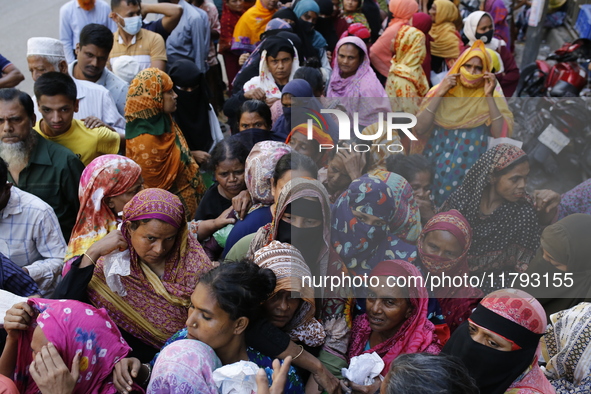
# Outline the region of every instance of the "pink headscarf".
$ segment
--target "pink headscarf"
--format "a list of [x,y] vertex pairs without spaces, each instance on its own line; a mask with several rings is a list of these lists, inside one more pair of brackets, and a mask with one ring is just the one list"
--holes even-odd
[[353,44],[363,51],[364,57],[355,74],[346,78],[341,77],[338,61],[335,64],[329,83],[327,94],[328,98],[338,97],[346,109],[351,112],[359,112],[359,124],[366,126],[376,123],[378,119],[376,113],[381,112],[390,112],[391,108],[388,100],[377,100],[374,98],[388,98],[387,93],[374,72],[371,68],[366,44],[358,37],[354,36],[349,36],[339,40],[336,45],[335,52],[338,57],[338,52],[341,46],[345,44]]
[[387,78],[388,75],[392,57],[394,55],[392,42],[396,39],[400,27],[407,24],[412,16],[418,11],[418,3],[414,0],[391,0],[389,4],[389,9],[393,16],[393,18],[390,22],[388,27],[384,32],[372,46],[370,52],[371,62],[377,71]]
[[[381,375],[388,373],[391,364],[397,356],[401,354],[426,352],[437,355],[441,350],[442,346],[436,334],[434,324],[427,319],[427,314],[429,298],[426,288],[422,286],[409,286],[409,298],[413,308],[413,314],[402,325],[393,337],[366,351],[364,350],[372,331],[366,314],[357,317],[353,322],[351,338],[348,354],[349,359],[360,354],[377,352],[386,364]],[[417,278],[422,277],[418,269],[410,263],[400,260],[390,260],[379,263],[372,271],[370,276],[391,276],[408,278],[413,277]]]
[[[31,324],[30,329],[22,334],[18,344],[18,351],[15,375],[15,379],[19,392],[29,394],[38,393],[39,389],[29,374],[29,366],[32,361],[31,342],[35,328],[39,326],[48,341],[54,344],[65,364],[70,367],[76,354],[81,352],[80,367],[80,378],[74,388],[73,394],[99,393],[108,394],[117,392],[111,380],[111,374],[116,363],[127,355],[131,349],[122,337],[116,325],[110,318],[105,309],[98,309],[90,305],[75,300],[52,300],[36,298],[31,298],[26,302],[39,312],[35,323]],[[142,391],[138,386],[133,388]]]

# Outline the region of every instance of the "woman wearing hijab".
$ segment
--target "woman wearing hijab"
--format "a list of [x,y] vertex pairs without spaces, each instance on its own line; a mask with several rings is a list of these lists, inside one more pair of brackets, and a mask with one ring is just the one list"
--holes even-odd
[[497,289],[502,286],[498,278],[501,273],[518,272],[525,272],[539,246],[539,230],[538,221],[532,198],[525,191],[525,180],[529,172],[529,164],[525,152],[515,146],[501,143],[485,153],[473,166],[459,188],[453,192],[439,211],[458,210],[469,222],[474,235],[468,256],[468,265],[473,275],[488,274],[496,280],[487,282],[481,288],[485,293],[490,289]]
[[[570,308],[582,302],[591,302],[591,268],[589,264],[589,257],[591,253],[591,245],[588,241],[588,235],[591,228],[591,215],[585,214],[573,214],[545,228],[541,237],[541,246],[526,272],[530,275],[535,274],[540,275],[541,284],[540,288],[528,287],[524,289],[539,299],[547,314],[550,315],[562,310]],[[549,275],[564,278],[572,278],[571,286],[546,286],[543,281],[544,275]]]
[[[352,357],[375,352],[382,358],[385,365],[380,375],[385,376],[398,355],[413,353],[423,353],[438,354],[441,350],[442,346],[436,334],[434,325],[429,321],[427,316],[429,297],[426,289],[423,285],[390,286],[393,278],[400,284],[402,279],[406,282],[421,275],[417,268],[405,261],[399,260],[381,261],[370,273],[369,277],[377,277],[377,286],[370,285],[366,302],[366,312],[356,318],[353,323],[347,357],[349,361]],[[378,378],[376,391],[382,382]]]
[[557,394],[581,394],[591,392],[591,359],[589,355],[591,348],[591,303],[583,302],[571,308],[550,315],[550,324],[541,342],[541,349],[546,365],[544,372]]
[[[223,3],[220,21],[220,32],[218,52],[223,55],[227,78],[230,84],[231,84],[240,68],[239,61],[239,55],[231,51],[234,29],[238,21],[244,12],[244,4],[243,0],[224,0]],[[229,86],[228,91],[232,91],[231,86]]]
[[431,46],[431,50],[432,62],[431,67],[434,72],[438,74],[446,70],[451,68],[462,52],[464,48],[461,38],[454,23],[459,17],[459,12],[455,4],[448,0],[435,0],[429,10],[433,23],[430,34],[433,39]]
[[231,50],[237,53],[252,53],[261,39],[261,35],[265,30],[267,24],[271,19],[277,8],[278,0],[256,0],[255,5],[244,12],[236,24],[233,33],[233,40]]
[[482,0],[481,3],[480,10],[485,12],[492,16],[492,20],[495,32],[494,36],[503,41],[507,44],[511,44],[510,29],[507,20],[509,14],[504,2],[501,0]]
[[[425,225],[417,242],[418,252],[418,258],[415,264],[432,275],[445,275],[451,277],[458,277],[469,273],[467,257],[470,249],[472,238],[472,232],[469,223],[459,211],[455,210],[441,212],[432,217]],[[468,318],[484,294],[479,289],[468,286],[455,286],[451,284],[434,289],[434,296],[438,299],[444,318],[452,333],[462,323]]]
[[370,53],[371,62],[373,66],[384,78],[388,77],[392,58],[394,54],[392,44],[393,40],[397,37],[399,29],[403,26],[407,24],[412,17],[418,10],[418,3],[414,0],[391,0],[389,4],[389,9],[393,16],[387,28],[376,42],[371,46]]
[[365,15],[362,10],[364,4],[364,0],[341,0],[340,3],[341,15],[337,20],[335,24],[336,34],[340,37],[347,29],[350,24],[356,23],[360,23],[369,30],[371,31],[368,21]]
[[[124,205],[143,188],[143,180],[141,176],[141,167],[132,160],[126,157],[117,155],[103,155],[93,160],[84,170],[81,176],[79,188],[80,210],[68,246],[65,258],[66,262],[82,255],[88,250],[90,246],[117,228]],[[64,271],[64,276],[69,268],[69,263]]]
[[426,52],[425,57],[423,61],[422,66],[430,87],[431,85],[431,50],[430,52],[431,43],[433,40],[429,33],[432,26],[432,21],[431,17],[427,14],[422,12],[418,12],[413,15],[411,20],[410,25],[420,30],[425,36],[425,42]]
[[429,90],[429,85],[423,70],[422,65],[426,53],[425,40],[425,35],[416,28],[407,25],[401,27],[393,43],[394,52],[385,88],[387,93],[390,98],[394,99],[395,104],[393,109],[397,112],[403,112],[417,114],[421,98],[425,96]]
[[191,219],[194,215],[198,204],[205,190],[199,171],[199,167],[192,156],[182,132],[171,115],[177,108],[176,101],[177,95],[173,89],[174,84],[169,76],[161,70],[154,68],[142,70],[132,81],[128,91],[125,109],[126,125],[126,156],[138,163],[142,169],[142,174],[146,187],[165,189],[178,196],[184,204],[187,218]]
[[442,352],[459,358],[467,368],[470,374],[475,380],[481,394],[551,394],[555,392],[538,365],[540,342],[546,328],[546,316],[540,303],[530,295],[520,290],[506,289],[496,291],[484,297],[470,318],[457,329],[443,348]]
[[209,121],[209,113],[210,109],[209,96],[204,73],[200,73],[197,67],[193,61],[182,59],[172,64],[169,73],[174,85],[173,91],[177,94],[177,108],[173,115],[173,117],[181,130],[187,142],[188,147],[198,164],[205,164],[209,156],[208,152],[212,149],[215,141]]
[[[4,376],[13,376],[19,393],[32,394],[42,392],[36,383],[42,374],[58,373],[56,363],[61,361],[69,371],[71,366],[78,365],[79,379],[72,381],[71,385],[55,383],[51,388],[56,392],[80,394],[88,393],[107,394],[118,393],[113,384],[112,376],[115,364],[125,357],[131,350],[105,309],[98,309],[82,302],[70,300],[52,300],[36,298],[31,298],[25,302],[17,304],[7,311],[4,327],[8,334],[5,347],[0,360],[0,370]],[[47,370],[54,367],[54,371]],[[134,389],[140,388],[134,385]]]
[[491,60],[482,41],[476,41],[474,45],[463,53],[440,84],[433,87],[428,93],[417,116],[417,124],[414,130],[419,140],[411,143],[411,153],[422,153],[435,164],[436,170],[433,185],[433,189],[436,206],[440,206],[454,189],[458,187],[472,166],[486,150],[489,136],[498,137],[510,135],[513,124],[513,116],[491,70]]
[[[324,344],[326,334],[322,325],[315,317],[316,307],[314,296],[314,291],[303,279],[312,275],[310,269],[304,260],[300,251],[290,244],[273,241],[271,243],[255,252],[254,261],[259,267],[270,269],[275,274],[276,280],[275,290],[263,304],[265,314],[272,324],[289,334],[291,340],[304,345],[309,348],[317,348]],[[298,295],[292,299],[292,294]]]
[[[311,43],[314,49],[316,59],[317,59],[325,77],[328,81],[331,71],[331,67],[327,55],[327,48],[328,44],[324,37],[320,33],[315,30],[315,26],[320,10],[319,5],[313,0],[299,0],[296,4],[293,10],[296,16],[299,18],[298,23],[302,32]],[[307,61],[312,59],[305,58]]]
[[321,150],[321,147],[325,147],[334,143],[333,138],[316,125],[312,126],[312,139],[308,141],[308,130],[309,128],[307,124],[300,124],[293,128],[286,140],[286,144],[289,144],[293,150],[310,158],[314,161],[318,168],[322,168],[326,166],[328,162],[329,153],[330,153],[328,149]]
[[384,88],[371,68],[367,48],[364,42],[359,37],[346,37],[338,41],[335,51],[336,63],[327,90],[327,98],[339,98],[342,104],[350,114],[358,113],[359,126],[360,130],[374,123],[378,120],[376,113],[386,113],[392,111]]
[[[211,269],[212,265],[196,238],[188,235],[184,208],[178,197],[160,189],[146,189],[136,194],[124,207],[121,230],[115,230],[89,248],[86,253],[73,263],[71,269],[58,286],[53,296],[88,301],[98,307],[105,308],[120,329],[127,341],[133,345],[135,356],[144,362],[149,361],[169,337],[184,326],[190,295],[200,277]],[[108,265],[113,256],[106,257],[114,251],[129,251],[118,257],[123,270],[128,269],[129,275],[113,276]],[[154,239],[146,246],[147,238]]]
[[497,27],[493,22],[493,18],[489,13],[481,11],[475,11],[464,19],[464,34],[469,40],[468,45],[472,46],[476,40],[482,40],[487,48],[496,51],[500,56],[503,72],[496,72],[496,77],[503,90],[505,97],[512,97],[516,89],[519,79],[520,73],[507,42],[493,36]]
[[416,258],[416,242],[421,232],[420,215],[413,197],[412,189],[406,180],[399,175],[385,171],[377,170],[352,182],[347,190],[337,200],[332,209],[332,240],[333,247],[347,265],[348,271],[356,275],[368,273],[380,262],[386,259],[401,259],[411,262]]

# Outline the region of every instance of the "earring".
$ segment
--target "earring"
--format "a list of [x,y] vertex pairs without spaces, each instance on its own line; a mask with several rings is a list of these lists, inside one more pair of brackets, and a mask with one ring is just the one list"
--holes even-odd
[[192,325],[193,328],[196,328],[197,326],[196,322],[195,324],[194,322]]

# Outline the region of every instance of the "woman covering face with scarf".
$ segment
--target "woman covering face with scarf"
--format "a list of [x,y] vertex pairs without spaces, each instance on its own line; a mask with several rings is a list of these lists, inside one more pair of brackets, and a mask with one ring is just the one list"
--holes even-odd
[[530,295],[520,290],[505,289],[491,293],[483,299],[469,319],[458,328],[444,347],[441,352],[460,358],[476,382],[481,394],[523,394],[538,393],[551,394],[555,392],[538,365],[540,339],[544,334],[546,327],[546,316],[540,303]]
[[463,53],[441,83],[433,87],[428,93],[417,116],[417,124],[414,130],[419,140],[411,142],[411,153],[422,153],[434,163],[436,168],[433,185],[433,189],[436,205],[440,206],[455,188],[459,186],[470,168],[486,150],[489,136],[497,137],[510,135],[513,124],[513,116],[491,70],[491,60],[482,41],[476,41],[473,46]]

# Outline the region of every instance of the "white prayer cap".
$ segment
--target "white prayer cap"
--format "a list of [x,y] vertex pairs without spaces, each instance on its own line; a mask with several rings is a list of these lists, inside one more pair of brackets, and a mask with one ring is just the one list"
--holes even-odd
[[140,65],[133,56],[124,55],[112,59],[111,61],[112,69],[113,73],[125,81],[130,83],[137,74],[141,71]]
[[61,41],[57,39],[46,37],[33,37],[28,40],[27,45],[27,56],[50,56],[59,57],[65,59],[64,47]]

